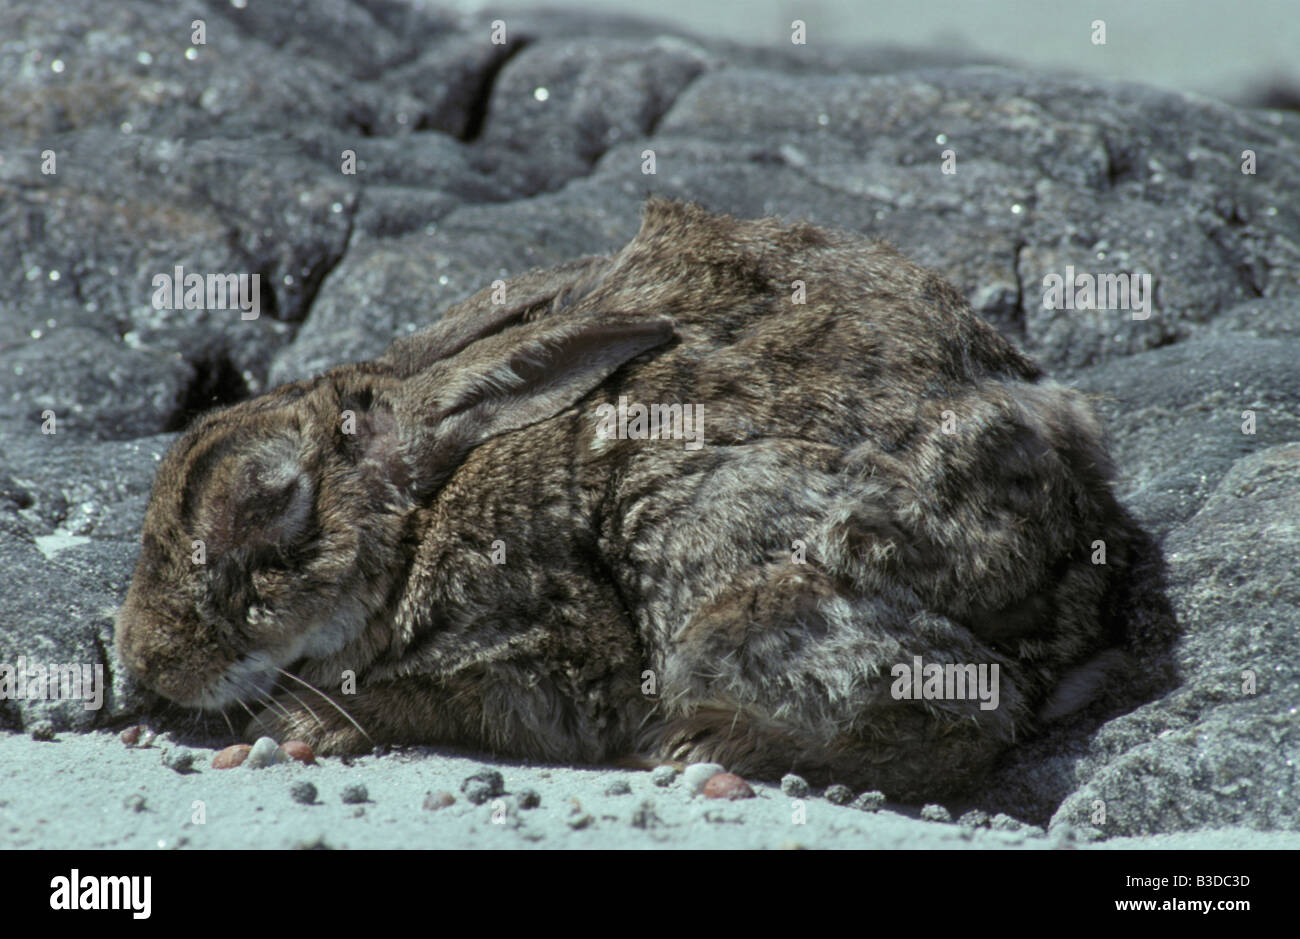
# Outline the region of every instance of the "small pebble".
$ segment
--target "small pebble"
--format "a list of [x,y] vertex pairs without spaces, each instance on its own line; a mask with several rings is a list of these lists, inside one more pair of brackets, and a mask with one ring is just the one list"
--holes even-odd
[[423,809],[433,811],[448,807],[455,803],[455,796],[449,791],[442,790],[436,793],[432,792],[426,793],[423,804]]
[[146,728],[140,737],[138,745],[141,748],[150,748],[156,743],[161,743],[164,736],[154,731],[149,730]]
[[141,725],[134,725],[121,732],[120,738],[127,747],[135,747],[139,742],[142,733],[145,728]]
[[318,835],[313,839],[300,841],[294,844],[294,850],[331,850],[332,846],[326,841],[323,835]]
[[475,805],[482,805],[494,796],[491,784],[479,779],[469,779],[462,784],[462,791],[469,802]]
[[1006,831],[1019,831],[1025,827],[1023,823],[1016,819],[1003,813],[998,813],[990,820],[990,827],[995,830]]
[[971,809],[961,815],[958,820],[958,824],[967,828],[984,828],[989,826],[990,818],[987,813],[982,810],[976,809]]
[[707,783],[709,779],[726,770],[720,764],[712,763],[697,763],[688,765],[682,775],[682,782],[691,794],[699,794]]
[[582,830],[593,824],[595,820],[593,816],[588,813],[585,813],[569,819],[567,823],[570,828],[576,830]]
[[630,822],[633,827],[647,830],[659,827],[663,824],[661,818],[656,814],[652,801],[644,801],[632,814]]
[[46,720],[35,722],[31,727],[29,733],[32,740],[37,741],[49,742],[55,740],[56,732],[53,722]]
[[472,774],[462,781],[461,790],[473,804],[481,804],[488,799],[505,793],[504,781],[501,773],[495,770],[483,769]]
[[274,739],[269,737],[261,737],[253,744],[245,762],[246,767],[256,769],[263,768],[289,761],[288,755],[282,750]]
[[674,766],[668,765],[661,765],[652,770],[650,774],[651,781],[655,786],[662,787],[668,787],[675,781],[679,771]]
[[926,804],[922,809],[920,814],[922,819],[935,822],[952,822],[952,817],[948,809],[941,805],[935,804]]
[[630,784],[626,780],[618,779],[609,784],[605,791],[605,796],[612,796],[625,795],[631,792]]
[[1078,839],[1075,830],[1068,824],[1063,823],[1050,830],[1049,837],[1052,848],[1058,850],[1070,850],[1076,848]]
[[705,808],[700,813],[698,817],[700,820],[711,824],[743,824],[745,820],[743,816],[735,813],[723,811],[716,808]]
[[798,799],[807,797],[810,791],[810,787],[806,780],[795,774],[791,773],[783,776],[780,781],[781,792],[788,797]]
[[306,781],[297,781],[290,788],[290,793],[293,800],[299,804],[308,805],[314,804],[317,798],[318,792],[314,784]]
[[884,793],[879,791],[870,791],[859,794],[851,803],[851,807],[862,811],[873,812],[879,811],[883,806],[886,800]]
[[281,745],[281,750],[292,760],[308,765],[316,765],[316,759],[312,748],[304,742],[299,740],[291,740]]
[[162,764],[179,774],[185,774],[192,771],[195,758],[194,752],[182,746],[164,751],[162,758]]
[[541,803],[541,796],[536,790],[530,789],[524,789],[517,794],[517,800],[520,808],[525,810],[532,809],[539,807]]
[[146,811],[147,808],[146,801],[143,795],[137,793],[129,796],[123,802],[123,806],[137,813]]
[[235,744],[220,751],[213,757],[212,768],[217,769],[226,769],[238,767],[246,760],[252,748],[249,744]]
[[847,786],[842,784],[833,784],[825,790],[824,795],[826,799],[834,804],[841,805],[847,805],[853,798],[852,790]]
[[359,784],[354,784],[346,787],[342,790],[341,798],[343,803],[348,804],[358,804],[368,802],[369,800],[367,788],[363,785]]
[[755,797],[754,791],[743,778],[731,773],[720,773],[709,779],[704,788],[703,794],[706,798],[734,800]]

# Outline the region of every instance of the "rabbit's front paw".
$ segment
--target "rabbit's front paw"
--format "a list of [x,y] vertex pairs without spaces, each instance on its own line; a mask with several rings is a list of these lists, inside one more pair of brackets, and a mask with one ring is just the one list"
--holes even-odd
[[339,713],[329,706],[308,708],[301,700],[277,698],[250,721],[244,729],[245,739],[252,741],[265,735],[281,743],[291,740],[300,740],[307,743],[317,755],[338,755],[367,752],[374,745],[363,729],[355,724],[347,715]]

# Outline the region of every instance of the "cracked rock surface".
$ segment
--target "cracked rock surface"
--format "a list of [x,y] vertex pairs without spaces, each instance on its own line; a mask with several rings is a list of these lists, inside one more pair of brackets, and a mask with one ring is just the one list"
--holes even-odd
[[[18,731],[48,719],[60,732],[119,727],[143,706],[111,662],[112,615],[129,582],[143,508],[159,456],[193,414],[341,362],[370,357],[496,278],[619,247],[635,233],[644,196],[657,192],[742,216],[785,215],[882,237],[950,278],[978,310],[1059,379],[1093,394],[1111,434],[1122,501],[1150,536],[1143,579],[1124,600],[1148,657],[1148,683],[1017,748],[970,806],[1103,839],[1216,828],[1296,830],[1300,728],[1300,288],[1300,115],[1242,108],[1150,88],[1071,79],[892,49],[744,48],[630,19],[544,12],[507,16],[504,42],[492,43],[490,20],[389,0],[268,3],[69,0],[0,7],[0,569],[0,661],[101,662],[112,680],[102,710],[56,701],[0,701],[0,727]],[[1151,276],[1150,314],[1044,308],[1043,277],[1066,269]],[[258,273],[261,312],[158,308],[152,278],[175,270]],[[192,44],[194,20],[204,21],[206,44]],[[1257,172],[1242,173],[1243,151],[1254,152]],[[959,171],[939,170],[950,149]]]

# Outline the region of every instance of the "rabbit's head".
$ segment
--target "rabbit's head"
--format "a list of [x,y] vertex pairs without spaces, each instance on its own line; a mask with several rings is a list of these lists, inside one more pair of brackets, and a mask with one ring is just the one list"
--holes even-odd
[[673,338],[672,321],[639,314],[575,317],[560,313],[527,322],[520,306],[475,315],[476,297],[425,333],[398,342],[381,360],[338,369],[204,416],[175,443],[159,468],[142,531],[141,555],[115,630],[119,658],[148,688],[187,706],[217,708],[267,691],[285,665],[334,653],[361,637],[370,621],[386,622],[417,539],[412,514],[445,484],[473,447],[491,437],[546,420],[570,407],[629,360]]

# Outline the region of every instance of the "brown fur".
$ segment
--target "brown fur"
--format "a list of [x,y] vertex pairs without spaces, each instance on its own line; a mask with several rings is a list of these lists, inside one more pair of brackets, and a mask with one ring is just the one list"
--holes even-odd
[[[1125,551],[1099,426],[1081,396],[1049,382],[940,278],[880,243],[803,224],[740,220],[657,199],[648,202],[640,234],[613,258],[589,258],[509,281],[505,305],[480,292],[375,361],[342,367],[202,418],[164,459],[146,517],[140,562],[117,627],[119,656],[147,685],[180,702],[217,708],[271,691],[274,662],[327,692],[367,730],[364,737],[327,700],[290,684],[252,730],[302,737],[324,752],[356,751],[372,742],[461,744],[519,757],[574,761],[705,758],[758,778],[795,770],[912,799],[965,789],[1019,733],[1062,675],[1103,645],[1099,608]],[[889,670],[916,655],[928,662],[1000,664],[1001,703],[893,700]],[[624,395],[634,402],[702,405],[705,445],[691,451],[675,440],[597,440],[595,409]],[[1107,541],[1108,566],[1089,563],[1096,539]],[[192,540],[205,540],[207,564],[190,563]],[[338,694],[346,672],[356,674],[357,694]],[[806,304],[791,303],[793,281],[806,283]],[[356,434],[340,431],[344,411],[356,415]],[[492,563],[493,543],[504,542],[506,563]],[[945,411],[956,419],[956,434],[942,433]]]

